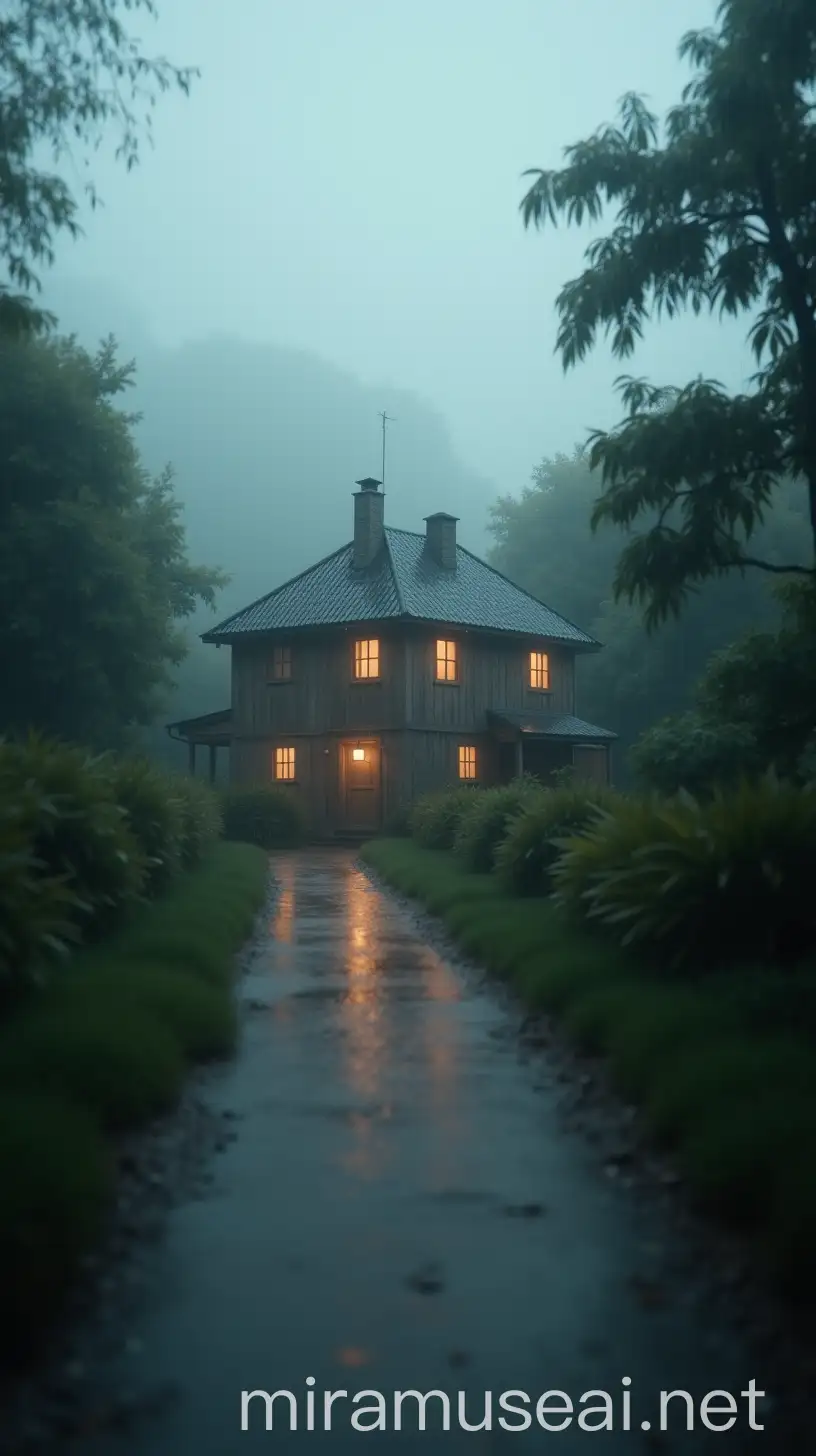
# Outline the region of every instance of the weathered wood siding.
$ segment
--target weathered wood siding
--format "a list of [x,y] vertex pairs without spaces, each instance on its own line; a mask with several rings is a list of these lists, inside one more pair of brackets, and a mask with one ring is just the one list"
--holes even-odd
[[605,746],[576,745],[573,749],[573,762],[577,778],[603,784],[607,784],[610,780],[610,758],[609,749]]
[[[292,654],[292,680],[275,684],[268,680],[267,664],[271,657],[273,642],[253,643],[233,647],[232,680],[233,725],[236,735],[272,736],[333,731],[362,732],[402,727],[405,701],[405,644],[400,636],[371,626],[336,630],[330,634],[293,634],[289,639],[279,635],[273,641],[290,645]],[[355,639],[376,636],[380,643],[380,681],[354,681],[353,656]]]
[[[570,713],[574,711],[574,661],[572,653],[536,640],[503,638],[482,634],[428,629],[428,634],[411,631],[406,640],[406,725],[415,728],[440,728],[471,732],[484,729],[487,710],[519,712],[528,710]],[[435,682],[435,654],[437,637],[442,635],[457,643],[459,670],[457,683]],[[545,651],[549,654],[550,690],[546,692],[530,690],[529,685],[529,654],[531,650]]]
[[[312,828],[318,832],[344,822],[340,765],[341,741],[357,735],[377,737],[381,750],[381,816],[384,824],[401,814],[424,792],[458,782],[458,750],[463,744],[477,748],[477,782],[487,785],[510,777],[501,747],[487,731],[488,710],[575,712],[573,653],[538,640],[397,624],[385,626],[370,624],[323,632],[294,633],[232,647],[233,746],[231,756],[231,781],[244,785],[274,781],[274,747],[293,746],[296,752],[296,782],[282,786],[302,799]],[[354,641],[376,636],[380,644],[380,680],[357,682],[353,676]],[[436,640],[442,635],[458,644],[458,681],[453,684],[435,682]],[[529,690],[529,651],[549,652],[550,686],[548,693]],[[268,667],[275,644],[291,647],[292,681],[270,682]]]

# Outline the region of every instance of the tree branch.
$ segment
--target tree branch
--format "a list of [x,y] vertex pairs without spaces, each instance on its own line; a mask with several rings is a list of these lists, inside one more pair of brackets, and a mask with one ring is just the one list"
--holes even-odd
[[759,560],[755,558],[738,555],[733,558],[733,564],[739,567],[750,566],[776,574],[799,574],[810,576],[816,576],[816,568],[799,564],[791,565],[779,565]]

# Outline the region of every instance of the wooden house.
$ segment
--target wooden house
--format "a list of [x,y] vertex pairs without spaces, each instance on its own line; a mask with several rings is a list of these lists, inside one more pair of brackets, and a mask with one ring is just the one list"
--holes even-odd
[[205,642],[231,647],[231,709],[168,727],[189,744],[193,770],[197,744],[209,747],[211,777],[218,748],[229,745],[231,783],[238,785],[275,783],[302,798],[314,834],[365,834],[402,816],[419,794],[454,783],[496,785],[527,771],[546,780],[557,770],[571,765],[579,776],[608,781],[611,732],[576,717],[575,661],[578,654],[599,649],[596,641],[457,543],[455,517],[441,512],[428,517],[424,534],[386,527],[380,481],[365,478],[354,495],[354,540],[202,635]]

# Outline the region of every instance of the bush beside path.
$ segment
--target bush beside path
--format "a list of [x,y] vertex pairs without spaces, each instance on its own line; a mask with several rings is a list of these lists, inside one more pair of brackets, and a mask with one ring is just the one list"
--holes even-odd
[[[620,1093],[639,1105],[651,1135],[672,1157],[701,1207],[748,1235],[764,1268],[792,1295],[810,1302],[816,1292],[816,1183],[811,1154],[816,1141],[816,1078],[812,1070],[816,1028],[816,959],[807,943],[808,908],[802,903],[793,955],[782,937],[789,892],[774,889],[774,867],[806,849],[813,813],[810,800],[788,804],[788,787],[771,783],[736,789],[730,802],[719,799],[705,815],[690,801],[640,804],[601,793],[591,814],[574,789],[543,790],[524,784],[507,791],[428,796],[412,815],[412,838],[373,840],[362,848],[361,859],[388,883],[440,917],[464,951],[511,985],[531,1009],[555,1015],[580,1046],[605,1057]],[[652,839],[659,854],[670,853],[672,823],[681,855],[697,840],[707,846],[705,864],[663,866],[681,883],[666,890],[667,917],[675,908],[673,894],[684,898],[685,920],[661,945],[661,926],[653,905],[663,881],[645,868]],[[643,943],[625,944],[626,917],[591,917],[584,890],[591,884],[619,895],[632,920],[643,905]],[[732,924],[733,899],[757,869],[767,876],[768,892],[744,903],[745,925],[731,954],[720,927]],[[696,925],[704,929],[694,966],[685,953]],[[605,833],[610,845],[602,874],[600,867]],[[744,954],[753,934],[755,956]],[[730,864],[735,890],[725,883]]]
[[0,1361],[13,1364],[36,1349],[61,1309],[84,1257],[101,1235],[115,1192],[116,1140],[175,1107],[191,1064],[228,1055],[235,1043],[234,959],[269,891],[269,860],[263,848],[220,840],[220,803],[206,785],[162,773],[144,761],[93,756],[80,749],[32,738],[26,744],[0,744],[0,1304],[3,1310]]

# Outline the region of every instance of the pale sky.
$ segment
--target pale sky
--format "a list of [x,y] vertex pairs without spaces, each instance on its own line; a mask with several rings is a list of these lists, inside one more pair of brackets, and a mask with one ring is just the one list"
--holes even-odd
[[698,320],[654,327],[634,360],[618,364],[601,343],[595,357],[565,378],[554,352],[556,293],[580,268],[586,237],[572,230],[526,234],[519,213],[525,167],[559,165],[562,149],[612,119],[618,97],[629,88],[645,91],[659,112],[677,100],[687,73],[675,57],[683,31],[712,21],[713,0],[410,0],[158,0],[161,22],[136,21],[147,49],[202,68],[189,100],[164,97],[155,112],[156,145],[130,175],[103,157],[92,163],[106,206],[86,220],[86,238],[60,244],[56,274],[99,281],[126,294],[152,333],[169,344],[222,332],[312,351],[368,381],[422,394],[446,418],[458,455],[506,490],[519,491],[541,455],[570,450],[590,426],[612,424],[619,413],[611,382],[621,372],[643,373],[663,382],[682,382],[700,372],[732,384],[746,371],[741,326]]

